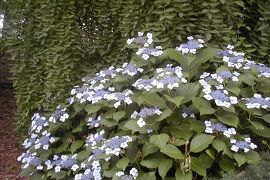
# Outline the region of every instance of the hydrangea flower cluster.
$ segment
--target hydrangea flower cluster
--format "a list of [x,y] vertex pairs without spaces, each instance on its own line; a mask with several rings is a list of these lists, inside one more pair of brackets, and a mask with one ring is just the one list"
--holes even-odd
[[244,141],[238,141],[232,137],[237,134],[235,128],[227,128],[224,124],[220,123],[216,123],[214,124],[210,121],[205,121],[205,125],[206,127],[205,132],[211,134],[215,132],[219,132],[223,133],[223,135],[230,139],[230,143],[232,144],[231,149],[232,151],[237,152],[240,150],[242,150],[246,153],[250,151],[250,149],[254,149],[257,148],[257,145],[253,144],[255,143],[252,143],[250,138],[245,138]]
[[138,37],[134,37],[127,40],[127,44],[129,45],[133,43],[139,45],[143,45],[145,47],[149,47],[149,45],[151,45],[153,41],[153,34],[151,33],[147,33],[146,36],[147,37],[145,37],[143,32],[138,32]]
[[118,171],[116,174],[116,176],[120,177],[121,180],[132,180],[137,178],[138,174],[138,170],[135,168],[133,168],[129,171],[129,175],[126,174],[122,171]]
[[152,79],[139,79],[132,85],[135,87],[140,90],[144,90],[149,91],[154,88],[160,89],[167,88],[171,90],[174,88],[179,87],[180,84],[182,83],[186,83],[187,81],[183,76],[182,72],[182,68],[178,66],[176,67],[172,67],[172,65],[170,64],[165,67],[167,68],[160,68],[156,69],[156,76],[151,78]]
[[17,160],[22,162],[23,164],[24,162],[24,166],[21,168],[25,169],[30,166],[33,166],[37,168],[35,169],[42,170],[44,168],[41,164],[42,162],[38,156],[37,158],[37,153],[32,153],[28,150],[26,153],[22,153],[22,155],[17,158]]
[[250,138],[245,138],[244,141],[238,141],[234,139],[232,139],[230,140],[231,144],[233,144],[231,148],[232,151],[237,152],[240,150],[242,150],[246,153],[250,151],[250,149],[254,149],[257,148],[257,145],[253,144],[255,143],[252,143]]
[[145,47],[139,49],[139,50],[135,53],[140,56],[141,55],[144,60],[148,60],[151,56],[153,56],[157,57],[163,54],[163,51],[161,46],[156,46],[155,48]]
[[83,174],[81,173],[75,175],[75,180],[100,180],[102,179],[101,175],[101,171],[100,162],[98,161],[94,161],[89,165],[84,164],[86,163],[82,163],[81,166],[82,168],[86,168]]
[[150,108],[144,107],[139,113],[136,111],[135,110],[131,116],[132,119],[137,119],[138,116],[140,118],[137,121],[137,125],[140,127],[142,127],[146,125],[145,119],[148,117],[155,115],[160,115],[163,113],[159,110],[161,109],[155,108]]
[[215,86],[215,89],[217,90],[213,90],[211,85],[207,82],[210,80],[215,78],[220,80],[217,80],[223,82],[223,78],[222,78],[219,76],[215,75],[210,77],[210,73],[203,73],[200,77],[199,83],[200,83],[203,88],[204,96],[205,99],[210,100],[214,100],[216,105],[229,108],[232,104],[237,104],[238,102],[237,97],[233,96],[229,96],[229,94],[227,90],[224,90],[224,86],[222,84],[220,85]]
[[183,118],[192,117],[190,118],[195,118],[195,114],[191,112],[193,111],[189,108],[185,106],[184,106],[182,110],[181,115]]
[[196,54],[197,50],[203,47],[204,47],[204,43],[205,43],[202,39],[198,39],[196,40],[191,36],[187,38],[188,40],[189,41],[185,44],[182,44],[178,47],[176,47],[176,50],[182,52],[180,53],[185,54],[189,53],[192,54]]
[[227,79],[231,79],[233,81],[239,81],[238,76],[241,74],[235,71],[232,73],[229,71],[223,71],[221,72],[220,72],[216,74],[211,74],[211,77],[216,80],[220,83],[224,83],[222,82]]
[[87,125],[91,127],[99,127],[101,119],[101,116],[96,117],[98,118],[93,118],[91,117],[87,119]]
[[254,108],[261,109],[259,108],[268,109],[270,108],[270,97],[263,98],[262,95],[258,94],[254,94],[254,97],[250,98],[244,98],[242,99],[246,101],[246,104],[247,108]]
[[213,124],[211,121],[205,121],[205,125],[206,127],[205,131],[206,133],[210,133],[211,134],[215,132],[219,132],[223,133],[223,135],[229,138],[230,137],[236,134],[236,132],[235,128],[227,128],[224,124],[220,123]]
[[270,68],[265,66],[264,64],[259,64],[261,63],[257,64],[256,62],[248,60],[245,61],[245,66],[242,68],[246,69],[250,69],[253,68],[257,69],[259,73],[258,77],[263,77],[263,76],[267,78],[270,78]]
[[66,110],[66,108],[60,109],[60,107],[58,107],[56,111],[50,116],[49,121],[49,122],[56,123],[58,121],[65,122],[65,120],[69,118],[69,114],[65,112]]
[[38,149],[42,147],[42,149],[47,150],[48,150],[50,144],[54,142],[55,142],[55,138],[53,137],[51,137],[51,133],[48,133],[47,130],[43,132],[42,131],[42,136],[38,139],[36,139],[35,144],[35,149]]
[[44,116],[40,116],[40,114],[39,113],[35,113],[32,117],[32,119],[31,117],[32,123],[30,128],[30,132],[33,133],[33,132],[37,133],[41,133],[40,132],[43,128],[48,126],[49,124],[47,120]]
[[143,72],[143,69],[141,68],[137,68],[135,64],[131,63],[127,64],[129,63],[124,63],[122,66],[122,68],[117,68],[116,70],[117,72],[123,74],[121,75],[126,75],[126,74],[130,76],[134,76],[138,74]]
[[75,171],[80,167],[78,166],[76,158],[77,154],[75,154],[71,156],[65,155],[57,156],[59,155],[54,155],[53,160],[47,160],[45,163],[47,167],[47,169],[52,169],[53,167],[55,172],[60,172],[62,168],[63,169],[72,169],[70,170]]
[[243,63],[245,59],[244,57],[244,53],[240,53],[235,51],[233,51],[234,47],[235,46],[229,45],[227,47],[228,50],[226,50],[219,52],[219,55],[222,56],[223,60],[223,61],[227,63],[228,67],[233,67],[237,69],[238,69],[243,66]]

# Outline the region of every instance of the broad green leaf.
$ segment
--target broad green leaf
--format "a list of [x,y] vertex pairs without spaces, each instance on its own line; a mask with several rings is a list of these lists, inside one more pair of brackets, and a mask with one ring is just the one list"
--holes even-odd
[[238,123],[239,125],[239,120],[238,115],[237,117],[234,113],[222,111],[223,112],[218,112],[217,115],[218,120],[225,124],[236,127],[237,128]]
[[221,140],[217,139],[214,139],[212,143],[213,146],[218,152],[223,151],[225,144],[225,142]]
[[142,94],[139,98],[142,102],[143,104],[152,106],[156,107],[155,106],[166,108],[167,106],[164,100],[156,93],[144,93],[146,94]]
[[156,121],[161,121],[165,119],[170,116],[173,112],[174,111],[172,111],[168,108],[166,109],[164,111],[163,110],[161,115],[157,117]]
[[164,179],[166,176],[171,167],[172,167],[173,161],[169,159],[164,159],[164,161],[163,159],[159,165],[158,170],[158,171],[161,177]]
[[158,135],[152,135],[150,138],[150,143],[151,143],[156,146],[160,148],[162,148],[162,146],[166,145],[169,140],[170,136],[169,138],[169,135],[165,134],[160,134]]
[[238,168],[239,167],[242,165],[246,162],[246,160],[245,156],[244,156],[240,154],[236,153],[235,155],[234,153],[234,157],[238,164]]
[[137,180],[156,180],[155,172],[150,172],[143,174],[143,175],[138,177]]
[[102,108],[102,107],[98,105],[88,104],[87,106],[86,104],[85,111],[89,114],[91,114],[96,112]]
[[265,127],[264,129],[257,129],[252,126],[248,127],[250,128],[252,132],[258,135],[263,137],[270,138],[270,128]]
[[123,170],[123,172],[129,163],[129,159],[125,157],[123,158],[122,158],[116,163],[116,167],[118,167],[118,168]]
[[267,115],[263,115],[262,118],[265,122],[270,123],[270,114],[265,114]]
[[178,107],[182,104],[183,104],[184,101],[182,101],[186,98],[182,96],[171,97],[168,95],[164,95],[167,99],[169,101],[173,103]]
[[193,98],[197,96],[198,92],[198,91],[200,88],[200,87],[199,83],[185,83],[187,84],[183,84],[177,88],[175,88],[175,93],[177,96],[181,96],[186,98],[181,102],[183,104],[189,101]]
[[113,114],[113,119],[117,121],[117,122],[125,116],[126,112],[124,111],[119,111]]
[[263,124],[255,121],[250,121],[250,122],[255,129],[258,130],[263,130],[265,127]]
[[206,100],[202,98],[198,97],[197,98],[193,98],[192,101],[193,105],[199,110],[201,115],[208,114],[213,114],[215,111],[215,109],[213,109],[210,103]]
[[177,169],[175,173],[175,176],[176,180],[192,180],[192,171],[190,172],[186,172],[188,173],[183,174],[181,169]]
[[187,140],[186,141],[190,139],[192,137],[193,133],[193,132],[188,129],[183,128],[179,127],[180,128],[172,127],[171,126],[170,131],[171,133],[178,138],[183,139]]
[[37,171],[36,168],[35,168],[31,166],[26,167],[28,168],[21,169],[20,173],[18,174],[21,176],[29,176],[33,173]]
[[88,157],[93,153],[89,150],[82,150],[84,151],[80,151],[77,156],[76,158],[80,161],[82,161],[86,159],[86,158],[90,158]]
[[162,159],[148,159],[146,160],[141,160],[140,163],[142,166],[152,169],[150,168],[158,168],[160,163],[162,162]]
[[234,171],[235,167],[234,169],[234,165],[233,162],[227,159],[224,158],[219,161],[219,165],[223,170],[227,172],[231,172]]
[[82,140],[78,140],[74,142],[71,144],[70,150],[72,154],[73,153],[78,149],[84,144],[84,141]]
[[215,136],[203,134],[202,134],[195,136],[192,140],[190,146],[190,151],[192,152],[196,152],[194,153],[200,152],[207,148],[209,144],[211,144]]
[[192,170],[199,174],[200,175],[205,177],[206,175],[206,166],[205,168],[203,161],[202,163],[200,159],[195,157],[191,157],[191,166]]
[[177,159],[184,159],[184,156],[180,150],[175,146],[171,144],[167,144],[167,145],[162,146],[160,150],[163,153],[167,155],[172,158]]
[[245,158],[246,158],[246,162],[250,164],[258,164],[260,162],[261,158],[260,156],[256,151],[253,150],[249,151],[250,152],[244,154]]
[[150,154],[157,152],[159,149],[155,146],[148,142],[147,142],[145,143],[144,144],[142,150],[143,154],[143,158],[144,157]]

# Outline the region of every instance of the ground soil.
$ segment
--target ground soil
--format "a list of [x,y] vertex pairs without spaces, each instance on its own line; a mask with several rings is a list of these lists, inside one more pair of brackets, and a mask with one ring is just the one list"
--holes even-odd
[[19,161],[18,163],[17,161],[17,157],[21,155],[22,151],[17,133],[15,132],[15,128],[14,124],[15,124],[14,118],[15,106],[15,101],[13,91],[10,89],[1,89],[1,86],[0,88],[0,180],[24,180],[28,178],[25,178],[19,177],[20,165]]

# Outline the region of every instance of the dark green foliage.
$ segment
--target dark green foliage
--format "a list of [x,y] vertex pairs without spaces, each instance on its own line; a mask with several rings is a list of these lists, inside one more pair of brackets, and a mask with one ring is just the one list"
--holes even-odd
[[2,48],[15,62],[13,69],[13,76],[18,108],[17,117],[19,130],[25,130],[29,117],[34,110],[41,108],[50,109],[54,107],[53,99],[63,100],[66,96],[66,89],[70,88],[72,82],[77,81],[81,75],[101,68],[109,64],[111,65],[130,60],[130,51],[125,49],[125,40],[139,31],[152,31],[158,39],[154,40],[164,47],[174,47],[188,36],[193,35],[207,40],[211,44],[222,46],[229,44],[236,45],[238,50],[246,51],[250,57],[258,61],[269,63],[270,50],[269,14],[270,0],[212,0],[208,1],[200,0],[193,1],[185,0],[157,0],[153,1],[141,0],[83,0],[79,1],[73,0],[66,1],[40,0],[10,0],[1,4],[1,9],[5,9],[5,26],[3,30],[3,39]]
[[[268,152],[262,152],[261,155],[262,160],[261,161],[259,164],[255,165],[251,165],[247,166],[244,170],[236,172],[223,175],[224,176],[220,179],[227,180],[239,180],[243,179],[248,180],[256,180],[254,179],[262,180],[266,180],[270,178],[270,153]],[[210,179],[212,178],[207,178]],[[218,178],[213,178],[216,179]]]

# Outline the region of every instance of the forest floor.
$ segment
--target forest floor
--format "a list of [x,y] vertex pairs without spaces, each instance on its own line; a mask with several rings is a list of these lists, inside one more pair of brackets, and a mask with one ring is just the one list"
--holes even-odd
[[15,131],[15,127],[14,114],[16,108],[15,103],[14,95],[12,90],[10,89],[0,89],[0,180],[24,180],[28,178],[25,178],[19,177],[20,168],[20,164],[17,160],[17,157],[21,155],[22,151],[22,147],[20,146],[20,142],[18,136]]

